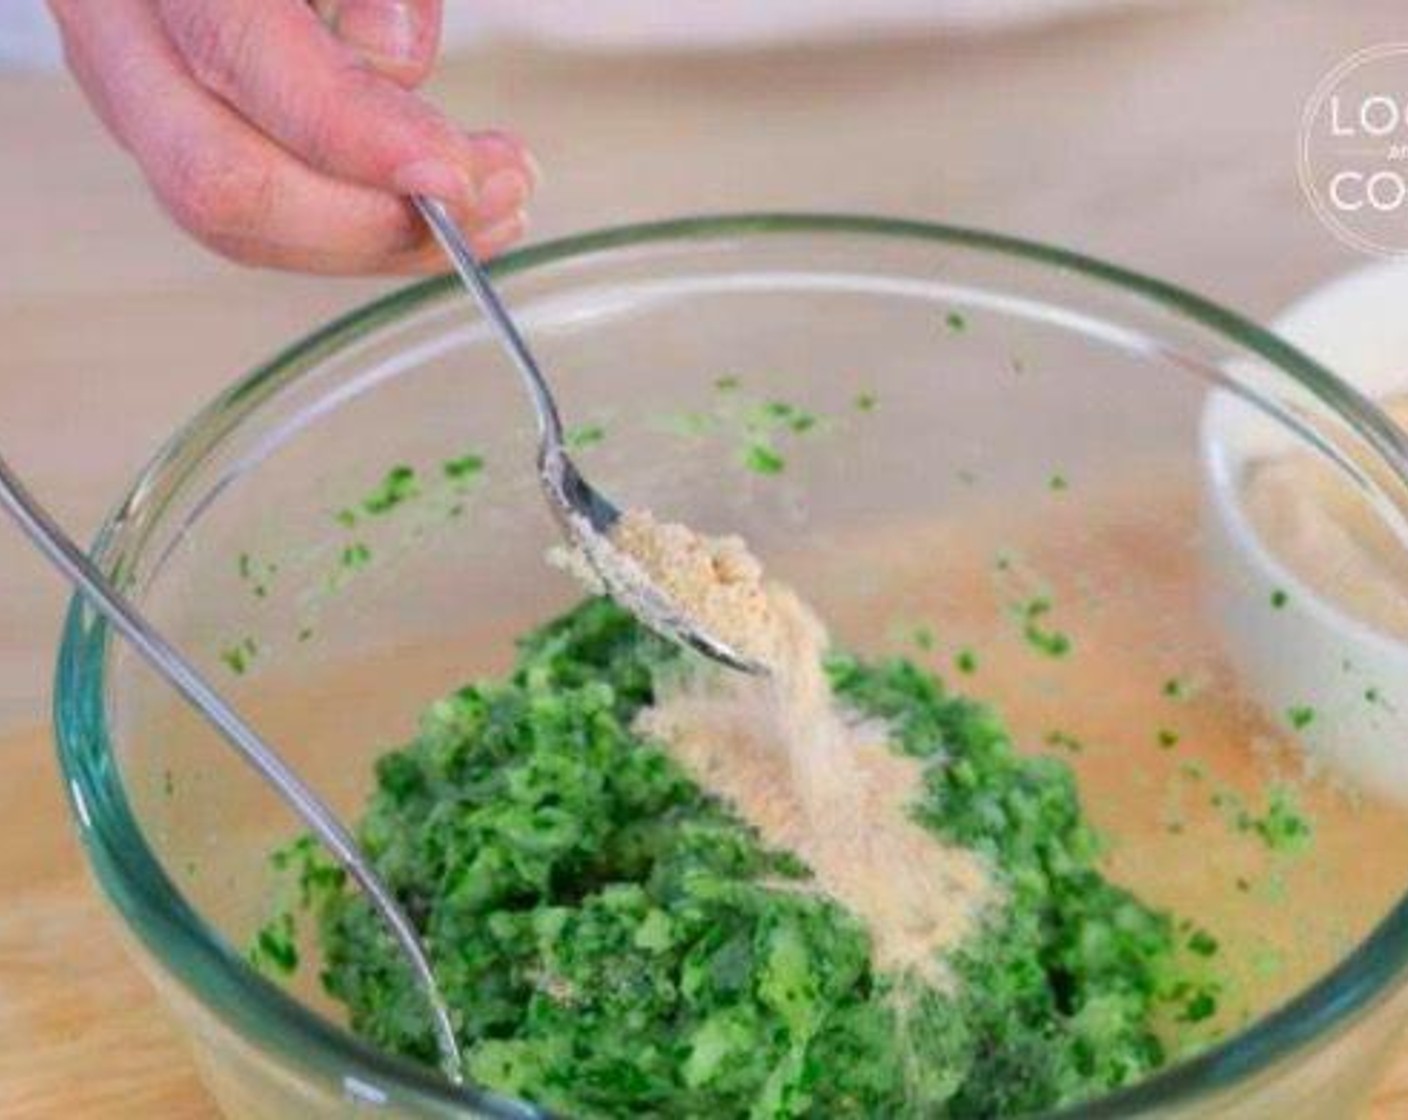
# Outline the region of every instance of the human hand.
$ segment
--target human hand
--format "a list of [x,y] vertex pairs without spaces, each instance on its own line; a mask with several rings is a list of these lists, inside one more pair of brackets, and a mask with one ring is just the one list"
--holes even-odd
[[522,143],[503,131],[463,132],[413,91],[433,65],[439,37],[440,0],[239,0],[50,0],[72,69],[105,126],[136,159],[161,204],[181,226],[214,251],[244,263],[327,273],[414,272],[438,267],[439,254],[404,196],[421,192],[447,202],[481,254],[492,255],[521,236],[536,172]]

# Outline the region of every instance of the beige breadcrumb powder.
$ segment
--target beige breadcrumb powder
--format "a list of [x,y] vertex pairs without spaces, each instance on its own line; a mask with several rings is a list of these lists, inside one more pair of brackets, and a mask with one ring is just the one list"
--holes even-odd
[[[1401,638],[1408,635],[1408,557],[1400,541],[1367,499],[1324,455],[1298,451],[1252,463],[1244,479],[1243,504],[1258,534],[1282,560],[1317,593],[1343,607],[1362,620]],[[1400,424],[1408,424],[1408,402],[1398,398],[1384,405],[1390,416]]]
[[612,531],[610,540],[641,567],[654,583],[706,631],[746,656],[771,665],[773,629],[768,598],[764,588],[762,567],[738,536],[712,537],[699,534],[681,524],[658,521],[650,512],[634,508],[624,513]]
[[662,742],[699,783],[733,804],[770,845],[795,852],[815,873],[811,887],[843,904],[867,925],[877,969],[913,972],[938,985],[950,980],[942,956],[970,935],[995,894],[988,866],[976,853],[947,845],[908,817],[921,779],[921,764],[891,750],[884,726],[855,718],[836,705],[821,662],[829,641],[824,626],[804,602],[786,586],[764,581],[762,567],[738,537],[706,538],[683,526],[662,523],[641,510],[624,514],[611,538],[692,615],[723,640],[770,667],[769,677],[699,671],[661,684],[656,705],[639,716],[639,731]]

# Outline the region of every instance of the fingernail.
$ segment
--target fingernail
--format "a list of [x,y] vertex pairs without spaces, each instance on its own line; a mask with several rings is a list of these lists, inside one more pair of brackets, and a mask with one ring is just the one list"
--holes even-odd
[[507,169],[493,173],[481,186],[475,208],[481,221],[493,221],[514,214],[521,209],[531,193],[531,187],[526,175],[516,170]]
[[428,159],[414,162],[398,170],[393,177],[393,184],[396,190],[405,195],[421,194],[436,198],[447,203],[458,206],[473,198],[474,194],[468,177],[462,169],[451,163],[442,160]]
[[336,35],[350,46],[372,57],[394,62],[411,61],[417,56],[422,30],[418,8],[405,0],[342,0],[336,5],[330,22]]

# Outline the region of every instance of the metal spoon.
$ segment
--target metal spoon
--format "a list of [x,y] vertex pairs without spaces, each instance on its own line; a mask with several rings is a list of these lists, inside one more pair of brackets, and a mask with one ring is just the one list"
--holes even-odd
[[547,381],[496,290],[458,226],[442,203],[424,196],[414,196],[414,202],[520,372],[536,414],[539,431],[538,471],[547,501],[569,540],[582,551],[611,595],[647,627],[732,668],[751,673],[765,673],[767,668],[701,627],[680,603],[661,589],[631,557],[612,542],[611,531],[621,515],[618,507],[585,480],[567,453],[561,416]]
[[399,946],[429,1006],[444,1073],[455,1084],[463,1083],[462,1060],[445,1001],[432,972],[428,957],[413,926],[349,832],[323,801],[304,783],[272,747],[262,740],[183,655],[179,653],[105,576],[30,493],[4,459],[0,457],[0,502],[36,547],[163,679],[170,683],[273,788],[310,829],[367,896]]

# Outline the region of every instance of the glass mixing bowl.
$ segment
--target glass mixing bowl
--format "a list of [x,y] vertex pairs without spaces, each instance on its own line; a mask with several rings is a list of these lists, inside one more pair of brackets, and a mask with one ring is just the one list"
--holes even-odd
[[[903,649],[1001,710],[1027,750],[1059,753],[1075,768],[1090,815],[1109,839],[1109,874],[1216,933],[1225,985],[1218,1013],[1191,1033],[1198,1050],[1145,1083],[1080,1108],[1081,1115],[1343,1116],[1367,1096],[1408,1015],[1408,834],[1401,805],[1306,770],[1315,746],[1305,710],[1288,717],[1258,693],[1231,623],[1286,598],[1212,548],[1199,420],[1209,400],[1229,392],[1344,475],[1375,518],[1398,534],[1408,501],[1403,440],[1376,409],[1303,356],[1239,317],[1172,287],[1058,250],[972,231],[860,217],[757,216],[678,221],[593,234],[526,249],[497,262],[496,273],[560,392],[584,469],[611,495],[709,530],[737,530],[827,617],[839,642],[866,652]],[[515,634],[575,600],[578,589],[542,561],[557,535],[536,489],[531,420],[516,377],[455,285],[441,278],[393,294],[317,332],[241,382],[182,429],[145,471],[100,534],[97,559],[345,815],[356,817],[379,753],[410,738],[423,705],[473,676],[507,666]],[[186,1030],[212,1093],[232,1115],[341,1115],[353,1106],[428,1115],[529,1114],[527,1107],[451,1088],[432,1073],[372,1050],[348,1032],[307,967],[285,989],[248,965],[246,949],[283,890],[267,856],[299,830],[282,805],[77,602],[66,625],[57,677],[57,735],[77,820],[100,884],[120,913],[138,956]],[[1266,791],[1280,782],[1315,832],[1303,851],[1267,844]],[[1334,643],[1333,631],[1292,632],[1264,656],[1296,658],[1295,640]],[[1030,595],[1044,599],[1042,642],[1031,642]],[[1402,718],[1385,709],[1378,733],[1402,737]],[[1311,711],[1316,730],[1339,716]]]

